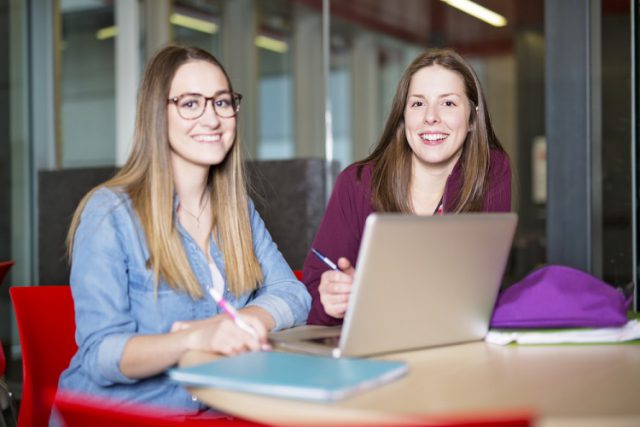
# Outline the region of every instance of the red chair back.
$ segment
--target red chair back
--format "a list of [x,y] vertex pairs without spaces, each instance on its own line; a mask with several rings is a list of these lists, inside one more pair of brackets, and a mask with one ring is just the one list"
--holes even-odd
[[294,273],[297,279],[300,280],[302,279],[303,271],[304,270],[293,270]]
[[9,270],[16,263],[13,261],[2,261],[4,262],[0,262],[0,284],[1,284]]
[[[185,427],[212,426],[259,427],[265,425],[237,418],[230,419],[222,418],[182,418],[167,410],[138,405],[129,407],[125,409],[115,409],[113,403],[109,399],[86,396],[67,391],[62,391],[57,394],[54,405],[56,410],[66,427],[110,427],[114,426],[123,427],[172,427],[181,426]],[[423,423],[416,415],[416,422],[407,425],[414,427],[531,427],[531,416],[527,413],[513,413],[483,415],[476,418],[444,417],[425,417]],[[367,424],[354,421],[350,423],[345,423],[344,426],[363,426]],[[375,423],[381,427],[393,427],[401,424]],[[309,426],[323,425],[322,423],[310,421]]]
[[[10,268],[14,265],[14,261],[5,261],[0,263],[0,285],[1,285]],[[0,344],[0,378],[5,374],[6,367],[6,363],[5,354],[3,349]]]
[[62,391],[57,394],[54,404],[56,411],[62,419],[66,427],[110,427],[114,426],[123,427],[169,427],[184,426],[188,427],[211,426],[257,427],[263,425],[239,419],[213,418],[207,417],[186,419],[168,411],[139,405],[125,409],[115,409],[113,403],[107,399],[85,396],[66,391]]
[[23,384],[22,397],[18,419],[18,427],[44,426],[48,424],[53,394],[57,388],[58,379],[61,373],[69,364],[71,357],[76,353],[74,307],[70,286],[37,286],[35,287],[13,287],[9,289],[17,322],[22,352],[23,374]]

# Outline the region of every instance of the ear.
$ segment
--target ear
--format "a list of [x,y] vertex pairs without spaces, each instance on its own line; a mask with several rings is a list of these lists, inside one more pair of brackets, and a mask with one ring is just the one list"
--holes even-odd
[[476,120],[478,119],[478,115],[477,114],[479,110],[478,106],[475,106],[475,115],[470,115],[469,122],[469,126],[468,133],[471,133],[473,129],[473,125]]

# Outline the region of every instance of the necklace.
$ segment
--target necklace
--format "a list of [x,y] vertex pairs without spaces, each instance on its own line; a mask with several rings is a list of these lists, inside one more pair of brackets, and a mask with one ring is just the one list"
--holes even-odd
[[180,208],[182,209],[196,220],[196,225],[199,230],[200,222],[200,218],[202,215],[208,203],[207,203],[209,199],[209,195],[207,193],[207,198],[205,202],[202,206],[200,211],[198,215],[196,215],[189,211],[184,205],[180,204]]

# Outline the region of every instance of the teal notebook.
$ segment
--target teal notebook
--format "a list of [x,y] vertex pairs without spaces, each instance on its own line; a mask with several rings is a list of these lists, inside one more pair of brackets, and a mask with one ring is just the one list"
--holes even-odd
[[260,394],[276,397],[323,401],[335,401],[392,381],[404,375],[408,370],[406,362],[348,358],[337,358],[280,352],[250,352],[235,356],[222,358],[212,362],[183,368],[175,368],[168,371],[169,377],[186,385],[215,387],[235,391]]

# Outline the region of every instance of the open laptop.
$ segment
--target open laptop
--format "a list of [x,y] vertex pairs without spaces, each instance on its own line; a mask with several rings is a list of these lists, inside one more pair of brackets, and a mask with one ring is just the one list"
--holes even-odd
[[475,213],[427,217],[423,216],[383,213],[374,213],[367,218],[356,269],[351,297],[343,325],[339,327],[303,327],[272,333],[269,337],[276,348],[338,357],[345,356],[364,356],[479,340],[487,333],[493,308],[502,280],[517,223],[517,215],[513,213]]

